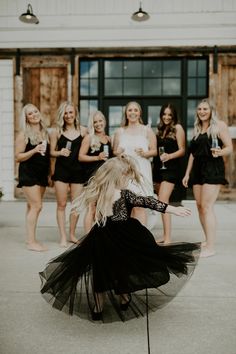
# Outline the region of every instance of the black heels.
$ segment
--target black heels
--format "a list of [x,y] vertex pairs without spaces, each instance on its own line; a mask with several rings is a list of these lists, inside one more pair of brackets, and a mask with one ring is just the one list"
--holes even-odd
[[128,294],[128,300],[124,303],[120,303],[120,308],[122,311],[126,311],[128,308],[132,299],[132,298],[131,294]]
[[98,312],[95,312],[95,306],[91,313],[92,319],[94,321],[98,321],[102,320],[102,311]]

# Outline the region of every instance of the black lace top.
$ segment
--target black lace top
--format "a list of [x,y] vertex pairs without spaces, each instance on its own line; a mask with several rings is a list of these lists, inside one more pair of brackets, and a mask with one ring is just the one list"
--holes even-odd
[[113,215],[108,218],[109,219],[113,221],[123,221],[127,220],[130,216],[133,207],[140,207],[147,208],[155,210],[159,212],[165,213],[166,207],[167,209],[168,204],[162,202],[151,196],[147,197],[137,195],[131,191],[129,190],[121,190],[121,197],[117,200],[114,202],[113,209]]

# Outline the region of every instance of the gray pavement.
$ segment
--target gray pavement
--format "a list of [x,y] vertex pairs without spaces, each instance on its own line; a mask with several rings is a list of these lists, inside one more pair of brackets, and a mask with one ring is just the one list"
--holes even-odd
[[[110,324],[91,323],[76,316],[70,317],[65,314],[53,309],[44,301],[39,292],[40,284],[38,273],[50,259],[62,252],[58,245],[58,233],[55,217],[55,202],[45,202],[43,211],[40,216],[38,230],[38,239],[42,241],[48,246],[49,250],[44,253],[26,251],[24,241],[25,237],[24,222],[25,203],[21,201],[11,202],[0,201],[0,270],[0,354],[135,354],[147,354],[146,325],[146,319],[142,318],[123,323],[118,322]],[[235,274],[236,266],[236,203],[225,203],[219,202],[215,205],[218,222],[217,245],[217,254],[213,257],[201,259],[190,281],[174,300],[162,309],[150,315],[151,354],[236,354],[236,278]],[[173,217],[173,241],[201,241],[203,236],[199,223],[194,202],[185,202],[192,210],[192,216],[186,219]],[[155,235],[161,235],[161,226],[160,215],[151,215],[150,225]],[[81,222],[78,228],[78,238],[83,232]]]

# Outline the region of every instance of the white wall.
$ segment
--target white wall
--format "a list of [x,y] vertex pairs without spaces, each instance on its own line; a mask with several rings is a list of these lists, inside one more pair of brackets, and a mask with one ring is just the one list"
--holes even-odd
[[41,22],[37,25],[33,24],[25,24],[19,21],[18,16],[26,11],[28,1],[23,0],[0,0],[0,48],[9,48],[76,47],[80,48],[103,47],[120,47],[193,46],[236,45],[236,0],[142,0],[143,10],[148,11],[151,17],[147,22],[136,22],[131,19],[131,14],[139,9],[139,1],[131,0],[32,0],[31,4],[34,12]]
[[4,195],[2,199],[5,200],[14,200],[14,118],[13,95],[13,60],[0,60],[0,187],[2,188]]

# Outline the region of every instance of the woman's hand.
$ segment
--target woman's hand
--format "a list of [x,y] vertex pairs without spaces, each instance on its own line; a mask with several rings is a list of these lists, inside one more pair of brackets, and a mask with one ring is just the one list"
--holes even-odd
[[125,151],[125,149],[121,147],[118,147],[116,151],[116,155],[118,155],[118,156],[124,153]]
[[185,207],[180,206],[176,207],[169,205],[168,205],[166,209],[166,212],[169,213],[173,214],[177,216],[185,217],[186,216],[190,216],[191,214],[191,210]]
[[67,157],[69,157],[71,153],[71,150],[70,150],[66,148],[62,148],[60,151],[60,156]]
[[168,162],[166,161],[170,160],[169,154],[168,153],[164,153],[160,155],[159,156],[161,161],[164,162]]
[[105,152],[100,152],[98,156],[98,160],[102,160],[106,161],[108,158]]
[[212,155],[215,159],[216,158],[220,156],[222,156],[222,151],[220,147],[216,147],[218,148],[211,148]]
[[146,158],[146,152],[141,148],[136,148],[135,151],[137,155],[141,157]]
[[189,175],[185,175],[182,180],[182,183],[185,188],[189,187],[188,186],[189,179]]

